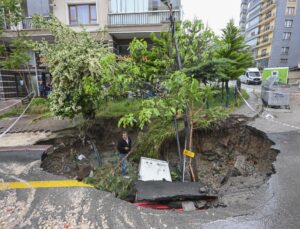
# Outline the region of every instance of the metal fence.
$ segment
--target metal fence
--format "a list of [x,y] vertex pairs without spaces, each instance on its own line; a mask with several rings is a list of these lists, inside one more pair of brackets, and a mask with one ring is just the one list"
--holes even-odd
[[[12,25],[6,22],[3,26],[5,30],[10,30],[14,31],[19,30],[27,30],[36,29],[33,24],[32,21],[32,17],[27,17],[23,18],[17,25]],[[49,19],[52,17],[48,16],[43,17],[47,20],[51,20]]]

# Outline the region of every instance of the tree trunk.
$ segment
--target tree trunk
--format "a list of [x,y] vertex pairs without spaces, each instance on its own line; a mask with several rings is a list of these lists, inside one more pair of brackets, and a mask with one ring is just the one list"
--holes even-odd
[[222,97],[222,103],[224,100],[224,82],[223,80],[221,85],[223,85],[221,87],[222,95],[221,99]]
[[226,93],[226,108],[230,107],[229,106],[229,98],[230,94],[229,87],[229,82],[227,79],[225,83]]

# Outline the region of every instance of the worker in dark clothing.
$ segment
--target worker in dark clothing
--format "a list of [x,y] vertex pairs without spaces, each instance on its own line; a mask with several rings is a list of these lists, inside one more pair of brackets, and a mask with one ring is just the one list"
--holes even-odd
[[123,177],[127,176],[127,162],[126,158],[127,154],[131,151],[131,139],[129,137],[127,132],[123,132],[122,134],[122,138],[119,141],[117,147],[120,156],[120,160],[122,160],[121,167],[121,173]]

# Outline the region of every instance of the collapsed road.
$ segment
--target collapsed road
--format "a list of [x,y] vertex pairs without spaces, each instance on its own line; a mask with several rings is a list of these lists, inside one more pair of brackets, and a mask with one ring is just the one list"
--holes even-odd
[[[170,211],[159,211],[137,207],[127,202],[114,198],[112,194],[99,191],[83,185],[71,183],[65,177],[51,174],[40,169],[40,158],[43,152],[40,151],[34,156],[25,160],[22,151],[13,152],[13,157],[1,157],[0,166],[1,185],[0,198],[0,204],[5,207],[0,209],[0,228],[299,228],[300,200],[298,193],[300,186],[300,165],[300,131],[286,125],[284,127],[262,118],[258,118],[248,124],[251,128],[255,128],[265,132],[267,137],[275,144],[271,147],[276,151],[280,151],[274,163],[275,173],[264,183],[254,189],[232,192],[221,198],[227,204],[227,208],[213,208],[203,211],[182,212]],[[300,105],[292,106],[293,114],[285,113],[276,115],[276,122],[288,122],[296,126],[299,121]],[[46,187],[32,181],[56,181]],[[240,198],[243,194],[246,198]],[[19,183],[28,184],[24,186]]]
[[[205,211],[182,213],[167,211],[158,211],[137,207],[127,202],[116,199],[109,193],[103,192],[87,187],[52,187],[44,188],[12,189],[7,190],[1,186],[0,199],[1,206],[6,206],[0,209],[0,222],[1,228],[75,228],[121,228],[202,228],[216,228],[220,225],[235,228],[299,228],[298,217],[300,213],[298,193],[300,182],[298,178],[300,171],[299,167],[300,159],[299,151],[300,145],[300,132],[288,132],[286,133],[273,133],[268,135],[276,144],[276,148],[281,151],[275,164],[277,173],[272,176],[268,182],[256,190],[252,190],[247,202],[236,203],[225,208],[212,208]],[[47,173],[39,169],[39,160],[23,160],[22,155],[16,156],[14,161],[1,160],[0,167],[1,178],[6,182],[18,181],[25,182],[36,180],[64,180],[65,178]]]

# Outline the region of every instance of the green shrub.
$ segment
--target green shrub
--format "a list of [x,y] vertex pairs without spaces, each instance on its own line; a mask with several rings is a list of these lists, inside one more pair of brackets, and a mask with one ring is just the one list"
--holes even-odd
[[127,163],[129,178],[124,178],[120,173],[120,168],[117,168],[116,172],[115,170],[115,166],[114,164],[110,164],[103,166],[97,168],[94,173],[93,177],[89,177],[84,180],[87,183],[92,185],[96,188],[103,191],[107,191],[112,193],[118,198],[122,199],[126,199],[126,198],[134,193],[134,184],[137,179],[136,171],[135,170],[131,164],[131,163],[127,162]]

